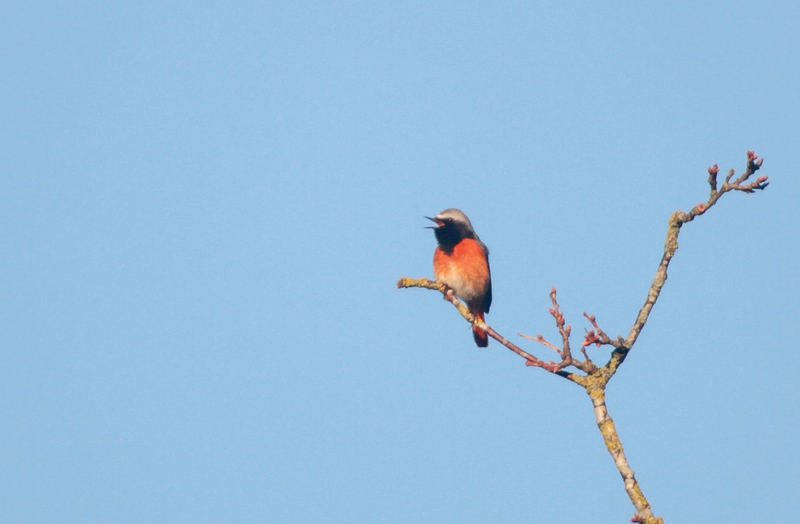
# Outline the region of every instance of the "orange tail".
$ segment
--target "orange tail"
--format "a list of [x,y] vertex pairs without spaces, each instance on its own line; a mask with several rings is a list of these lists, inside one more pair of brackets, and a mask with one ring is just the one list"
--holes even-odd
[[[478,347],[488,347],[488,335],[485,330],[480,329],[473,324],[473,333],[474,339]],[[480,311],[476,312],[472,314],[482,321],[484,321],[484,313]]]

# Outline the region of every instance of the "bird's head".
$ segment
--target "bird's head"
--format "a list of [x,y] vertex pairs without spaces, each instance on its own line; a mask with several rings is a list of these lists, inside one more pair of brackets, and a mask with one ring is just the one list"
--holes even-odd
[[433,218],[429,217],[424,217],[436,223],[436,226],[427,226],[433,230],[440,245],[450,247],[454,246],[464,239],[469,238],[479,240],[467,216],[462,211],[452,208],[444,211]]

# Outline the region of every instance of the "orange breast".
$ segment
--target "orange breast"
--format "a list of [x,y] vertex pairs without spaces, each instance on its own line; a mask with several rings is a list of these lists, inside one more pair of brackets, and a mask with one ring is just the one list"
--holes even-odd
[[434,258],[434,277],[443,282],[453,289],[457,297],[467,302],[471,302],[481,299],[488,289],[490,281],[490,272],[487,257],[479,243],[471,239],[464,239],[454,247],[453,252],[449,255],[440,249],[436,250]]

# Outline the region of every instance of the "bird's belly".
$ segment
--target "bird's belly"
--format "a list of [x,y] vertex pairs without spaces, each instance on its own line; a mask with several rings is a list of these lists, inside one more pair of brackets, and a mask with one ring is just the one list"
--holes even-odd
[[435,254],[434,261],[434,275],[436,279],[444,283],[454,291],[457,297],[466,302],[482,299],[487,292],[490,280],[489,269],[485,254],[479,244],[472,242],[467,243],[462,241],[454,249],[450,256],[438,248]]

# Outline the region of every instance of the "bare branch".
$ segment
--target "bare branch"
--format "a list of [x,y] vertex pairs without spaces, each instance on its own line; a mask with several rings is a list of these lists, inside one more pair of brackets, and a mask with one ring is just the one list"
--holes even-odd
[[667,237],[665,241],[664,254],[655,276],[644,305],[638,315],[636,320],[622,346],[617,348],[607,366],[615,370],[621,364],[636,341],[649,317],[650,312],[655,304],[668,277],[667,270],[670,262],[678,248],[678,237],[682,226],[686,223],[703,214],[717,203],[724,194],[731,191],[741,191],[747,193],[765,189],[768,185],[766,176],[761,177],[751,184],[743,185],[761,166],[763,162],[753,151],[747,151],[747,167],[745,173],[732,183],[730,181],[736,173],[732,169],[726,177],[725,182],[719,190],[716,189],[716,176],[719,170],[716,164],[708,169],[711,189],[708,201],[697,205],[688,213],[681,211],[677,211],[670,217]]
[[458,300],[449,288],[441,282],[427,279],[420,279],[416,280],[403,277],[397,283],[398,288],[418,287],[435,290],[441,292],[446,300],[450,301],[458,310],[461,315],[469,322],[486,332],[490,336],[506,347],[526,360],[526,366],[538,367],[574,382],[573,374],[563,370],[564,366],[551,362],[547,363],[528,353],[523,350],[498,333],[484,322],[478,319],[471,314],[466,306]]
[[[571,329],[560,310],[555,287],[551,291],[550,296],[553,307],[549,311],[554,318],[562,341],[561,348],[549,342],[540,334],[535,337],[519,334],[523,338],[537,342],[555,351],[562,358],[560,363],[546,363],[521,349],[497,333],[490,327],[470,314],[468,310],[443,283],[425,279],[415,280],[404,278],[398,282],[398,288],[421,287],[440,291],[459,311],[464,318],[486,332],[493,338],[525,359],[528,366],[539,367],[569,380],[584,387],[592,400],[597,423],[607,447],[623,479],[625,488],[637,512],[631,521],[646,524],[664,524],[663,519],[655,517],[628,463],[614,423],[608,412],[605,401],[605,388],[635,343],[642,331],[668,277],[667,271],[670,263],[678,248],[678,237],[682,226],[712,208],[724,194],[731,191],[740,191],[748,194],[766,188],[768,177],[763,176],[750,183],[746,183],[760,168],[763,162],[753,151],[747,151],[747,167],[744,173],[732,182],[736,171],[730,170],[720,188],[717,178],[720,169],[716,164],[708,169],[710,192],[708,200],[693,207],[690,212],[677,211],[670,217],[663,255],[646,298],[627,337],[612,339],[600,327],[594,315],[583,313],[594,329],[586,331],[581,347],[585,361],[573,357],[570,344]],[[612,346],[611,358],[605,366],[598,368],[588,356],[587,349],[592,345],[599,347],[605,345]],[[587,374],[569,373],[564,369],[572,366]]]
[[559,348],[545,339],[540,333],[535,338],[519,333],[517,334],[524,338],[538,342],[554,350],[562,359],[558,365],[562,368],[572,366],[584,372],[589,375],[595,372],[597,368],[587,355],[583,347],[581,348],[585,358],[584,362],[572,355],[570,343],[571,330],[571,326],[567,325],[563,314],[561,313],[559,304],[557,300],[557,292],[555,286],[551,290],[550,296],[553,306],[549,311],[556,321],[556,326],[562,338],[562,347]]
[[598,427],[609,451],[623,479],[626,492],[637,511],[637,516],[643,520],[639,521],[649,524],[659,522],[663,524],[663,519],[655,519],[650,505],[644,496],[639,486],[634,473],[630,467],[626,457],[614,423],[608,412],[605,401],[605,392],[604,387],[590,387],[586,388],[592,401]]

